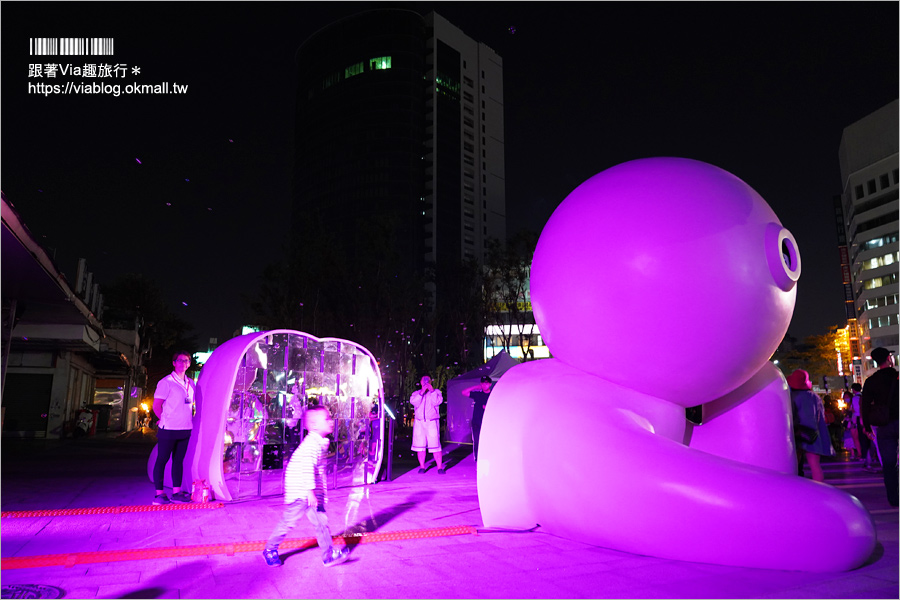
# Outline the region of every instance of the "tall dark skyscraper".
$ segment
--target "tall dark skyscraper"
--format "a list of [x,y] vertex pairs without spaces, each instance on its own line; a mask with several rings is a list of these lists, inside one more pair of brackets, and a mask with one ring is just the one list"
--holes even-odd
[[396,253],[402,266],[421,273],[429,264],[469,258],[483,260],[486,240],[506,238],[502,61],[497,54],[434,13],[423,16],[409,10],[372,10],[338,21],[318,31],[301,45],[296,54],[297,71],[296,154],[292,227],[296,247],[298,235],[339,241],[351,261],[370,252]]

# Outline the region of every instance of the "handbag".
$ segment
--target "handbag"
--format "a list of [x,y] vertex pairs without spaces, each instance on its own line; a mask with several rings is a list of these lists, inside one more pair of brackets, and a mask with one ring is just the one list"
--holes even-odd
[[818,429],[799,424],[796,425],[795,435],[803,444],[813,444],[818,438]]

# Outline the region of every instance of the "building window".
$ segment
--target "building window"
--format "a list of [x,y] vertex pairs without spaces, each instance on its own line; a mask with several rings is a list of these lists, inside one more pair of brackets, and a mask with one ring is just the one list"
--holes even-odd
[[338,73],[333,73],[327,76],[323,82],[323,89],[326,89],[342,80],[343,78],[341,72],[336,72]]
[[890,234],[882,237],[867,241],[863,245],[863,250],[869,250],[875,248],[881,247],[887,244],[894,243],[898,241],[898,234]]
[[889,213],[862,223],[858,225],[853,233],[854,235],[874,228],[885,224],[898,221],[896,213]]
[[868,194],[872,194],[876,193],[876,183],[874,179],[867,181],[867,188]]
[[364,62],[360,62],[349,66],[345,68],[344,74],[344,78],[348,79],[353,76],[360,74],[364,72]]
[[895,185],[897,185],[900,181],[900,169],[894,169],[893,172],[893,180]]
[[861,199],[864,195],[863,187],[862,185],[858,185],[856,186],[855,187],[855,199]]
[[900,253],[896,252],[863,261],[862,266],[863,271],[877,268],[897,263],[900,259]]
[[864,289],[875,289],[889,284],[897,283],[898,279],[898,273],[892,273],[881,277],[878,277],[864,281]]
[[[440,73],[438,73],[435,78],[436,92],[443,94],[443,95],[458,99],[460,88],[459,82],[450,77],[445,76]],[[464,94],[468,94],[466,91]]]
[[889,187],[890,186],[889,177],[887,174],[884,174],[880,176],[880,188],[883,190]]
[[868,325],[870,330],[876,328],[881,327],[898,326],[898,315],[894,315],[887,315],[874,318],[868,320]]
[[370,59],[369,66],[370,70],[376,70],[391,69],[391,56],[385,56],[383,57],[378,57]]
[[863,310],[869,310],[885,306],[894,305],[898,304],[898,294],[872,298],[866,300]]

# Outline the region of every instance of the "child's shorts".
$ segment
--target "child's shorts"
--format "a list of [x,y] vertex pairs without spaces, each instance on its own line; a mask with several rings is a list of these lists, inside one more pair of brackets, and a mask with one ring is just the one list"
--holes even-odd
[[439,426],[439,420],[424,421],[416,420],[413,427],[413,436],[411,448],[412,451],[422,451],[427,449],[433,452],[441,452],[438,424]]

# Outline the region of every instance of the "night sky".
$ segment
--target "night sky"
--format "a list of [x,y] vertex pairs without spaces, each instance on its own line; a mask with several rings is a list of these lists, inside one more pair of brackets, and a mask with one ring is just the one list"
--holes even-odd
[[[2,2],[2,189],[37,239],[48,248],[73,285],[77,258],[84,257],[100,286],[125,272],[139,272],[159,281],[174,312],[193,324],[202,347],[210,336],[222,342],[246,319],[240,295],[254,291],[263,267],[281,257],[289,237],[294,115],[294,52],[309,35],[337,19],[368,8],[398,6],[425,14],[433,8],[471,37],[493,48],[503,58],[508,229],[540,231],[555,207],[585,179],[616,164],[645,156],[679,156],[711,162],[743,179],[765,198],[798,241],[804,265],[790,334],[800,339],[845,321],[831,197],[842,192],[837,152],[843,129],[898,97],[898,3],[565,3],[561,2],[371,3],[328,2],[226,3],[30,3]],[[183,95],[29,95],[28,83],[50,84],[175,83],[189,86]],[[116,43],[113,57],[29,57],[29,37],[113,37]],[[127,64],[125,78],[29,78],[29,63],[98,64]],[[611,218],[610,227],[640,228],[640,213],[626,211]],[[727,344],[727,324],[717,324],[703,333],[706,344]]]

